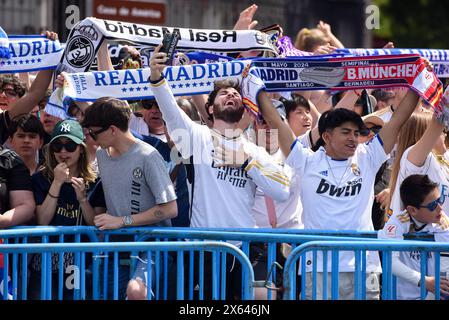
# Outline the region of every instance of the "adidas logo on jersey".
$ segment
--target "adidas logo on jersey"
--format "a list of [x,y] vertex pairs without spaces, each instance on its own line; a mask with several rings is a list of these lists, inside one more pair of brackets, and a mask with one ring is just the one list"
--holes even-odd
[[324,176],[327,177],[328,177],[328,171],[326,170],[324,171],[319,172],[319,174]]
[[329,183],[324,179],[322,179],[316,191],[317,194],[329,194],[330,196],[341,197],[346,197],[355,196],[359,194],[361,190],[362,186],[362,179],[352,182],[348,182],[345,186],[338,188],[336,186]]

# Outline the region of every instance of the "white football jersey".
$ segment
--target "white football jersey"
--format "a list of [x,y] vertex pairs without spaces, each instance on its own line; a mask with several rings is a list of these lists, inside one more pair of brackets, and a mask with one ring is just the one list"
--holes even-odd
[[[403,235],[407,233],[416,232],[426,232],[435,234],[435,241],[440,242],[449,242],[449,219],[444,213],[438,224],[422,224],[416,223],[406,210],[399,212],[395,212],[386,224],[383,229],[378,231],[378,238],[383,239],[396,239],[403,240]],[[420,287],[415,284],[405,280],[400,277],[397,277],[397,284],[396,291],[398,300],[419,300],[421,297]],[[403,251],[399,253],[399,260],[407,267],[420,273],[421,267],[421,255],[419,251],[405,252]],[[431,251],[427,256],[427,276],[434,276],[435,259]]]
[[[374,230],[371,218],[371,214],[374,197],[374,187],[375,177],[382,164],[388,159],[388,155],[384,151],[380,137],[376,136],[369,142],[359,145],[354,156],[346,160],[338,161],[327,156],[324,148],[320,148],[316,153],[305,147],[300,143],[295,143],[286,163],[292,167],[301,178],[300,194],[303,204],[303,221],[305,229],[340,230],[350,230],[367,231]],[[350,252],[340,252],[340,259],[339,268],[340,272],[353,272],[355,263],[354,253]],[[380,272],[380,264],[377,252],[369,252],[367,258],[367,272]],[[321,254],[318,254],[318,272],[322,271]],[[306,265],[311,270],[311,260],[309,256]],[[328,266],[330,266],[331,258],[328,254],[329,260]]]

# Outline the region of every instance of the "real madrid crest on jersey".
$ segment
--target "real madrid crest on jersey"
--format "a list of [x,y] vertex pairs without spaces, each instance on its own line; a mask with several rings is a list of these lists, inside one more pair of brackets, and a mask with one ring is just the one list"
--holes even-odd
[[358,164],[353,163],[352,165],[351,163],[351,168],[354,175],[358,177],[359,176],[361,175],[361,172],[357,165]]
[[136,179],[141,179],[141,178],[143,175],[143,171],[139,166],[137,169],[136,167],[133,171],[133,177]]
[[68,63],[73,67],[78,68],[85,68],[91,64],[95,56],[95,47],[92,41],[98,41],[98,33],[93,25],[88,25],[86,26],[82,26],[76,30],[79,34],[73,37],[71,37],[66,47],[66,55]]

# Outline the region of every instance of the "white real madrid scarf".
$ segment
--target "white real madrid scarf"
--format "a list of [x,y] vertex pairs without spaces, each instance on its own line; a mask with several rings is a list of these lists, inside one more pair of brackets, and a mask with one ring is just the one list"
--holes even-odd
[[61,66],[58,68],[57,73],[64,72],[74,73],[87,71],[95,58],[97,51],[104,39],[113,40],[124,40],[136,44],[142,44],[148,46],[156,46],[162,43],[162,40],[165,33],[171,33],[177,31],[180,35],[180,39],[177,45],[177,50],[181,51],[192,50],[227,52],[239,52],[251,50],[258,50],[276,52],[276,48],[267,35],[259,31],[253,30],[218,30],[196,29],[178,28],[144,25],[91,18],[86,18],[80,22],[71,30],[61,62]]
[[44,36],[9,36],[9,58],[0,58],[0,73],[7,73],[26,72],[49,69],[55,69],[61,58],[64,48],[57,40],[53,41],[48,39]]
[[[96,72],[74,73],[65,75],[65,82],[63,90],[57,89],[52,95],[49,102],[46,107],[45,111],[52,115],[64,119],[68,117],[66,103],[68,98],[77,101],[94,101],[99,98],[107,96],[125,100],[137,100],[153,98],[153,94],[151,90],[151,86],[148,80],[151,71],[148,67],[144,69],[132,69]],[[244,69],[250,62],[250,60],[235,60],[224,63],[197,64],[182,66],[166,67],[163,72],[165,77],[169,83],[173,93],[176,96],[207,94],[213,91],[214,81],[232,78],[241,80],[241,75]]]

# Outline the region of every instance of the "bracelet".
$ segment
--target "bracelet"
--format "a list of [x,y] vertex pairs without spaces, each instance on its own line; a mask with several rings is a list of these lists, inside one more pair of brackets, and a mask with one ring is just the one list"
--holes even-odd
[[160,78],[154,81],[150,79],[151,77],[151,75],[148,79],[148,81],[152,84],[156,84],[163,80],[165,78],[163,74],[162,72]]
[[59,197],[59,195],[57,196],[52,195],[49,191],[48,193],[46,194],[52,198],[58,199]]

